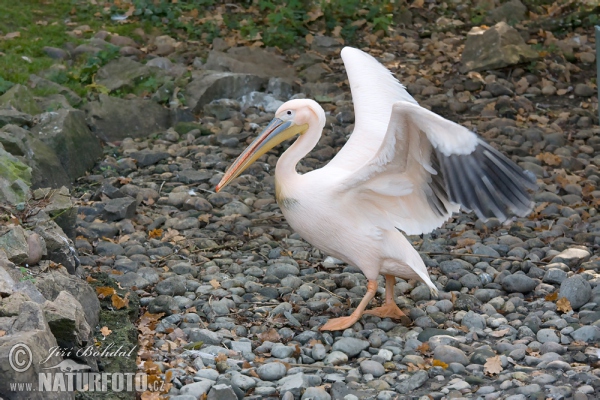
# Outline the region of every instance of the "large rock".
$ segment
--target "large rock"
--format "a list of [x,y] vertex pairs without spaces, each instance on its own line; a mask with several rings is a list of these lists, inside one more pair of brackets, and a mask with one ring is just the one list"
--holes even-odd
[[590,283],[584,279],[581,275],[576,275],[564,280],[561,285],[559,295],[561,298],[563,297],[568,299],[573,309],[576,310],[587,303],[590,299],[592,295],[592,289]]
[[58,189],[45,188],[34,190],[32,196],[34,200],[44,200],[45,204],[43,208],[44,212],[50,216],[69,238],[75,239],[75,231],[78,208],[74,203],[70,195],[69,190],[65,187],[61,187]]
[[[11,310],[0,315],[0,329],[6,333],[0,339],[0,357],[3,361],[0,365],[0,397],[19,400],[24,399],[74,399],[74,393],[68,392],[11,391],[10,383],[33,383],[33,388],[37,387],[39,373],[46,372],[44,368],[52,367],[63,361],[61,356],[54,354],[51,358],[48,350],[56,347],[57,343],[45,319],[41,306],[31,301],[25,295],[14,295],[0,301],[0,310]],[[7,361],[13,360],[12,365]]]
[[[63,349],[70,349],[75,355],[78,350],[87,348],[89,346],[93,345],[93,331],[86,319],[83,308],[79,302],[73,295],[66,291],[61,291],[54,301],[46,301],[43,305],[43,309],[46,320],[59,346]],[[83,357],[93,370],[97,370],[97,363],[93,357]]]
[[34,74],[29,76],[29,80],[31,87],[44,90],[50,93],[59,94],[65,97],[68,101],[71,106],[78,106],[82,101],[81,97],[74,92],[70,89],[47,79],[45,79]]
[[15,85],[1,96],[0,97],[0,108],[13,108],[21,112],[32,115],[39,114],[41,111],[37,105],[32,93],[23,85],[19,84]]
[[12,109],[0,109],[0,128],[6,125],[12,124],[20,126],[31,126],[33,123],[33,118],[31,115]]
[[91,168],[93,167],[97,159],[101,157],[103,153],[100,141],[92,133],[89,129],[86,122],[84,112],[77,110],[68,110],[62,109],[55,112],[50,112],[42,114],[40,118],[40,123],[32,129],[32,133],[53,150],[59,159],[70,180],[73,181],[82,176]]
[[269,77],[277,77],[293,79],[296,71],[279,56],[268,50],[260,48],[244,47],[235,47],[229,49],[226,53],[214,50],[209,53],[204,69],[211,70],[247,74]]
[[17,158],[5,150],[0,143],[0,203],[17,204],[28,200],[29,188],[31,184],[31,168],[22,162]]
[[208,71],[204,71],[195,77],[185,88],[185,93],[186,103],[195,114],[202,111],[204,106],[214,100],[225,98],[237,99],[244,95],[254,91],[265,91],[269,81],[267,77],[249,74]]
[[100,304],[95,291],[88,283],[73,275],[69,275],[65,269],[52,269],[47,273],[43,274],[36,278],[35,285],[45,298],[50,301],[55,301],[62,291],[66,291],[72,295],[79,303],[82,306],[85,318],[90,327],[94,327],[99,323]]
[[147,66],[126,57],[122,57],[108,63],[107,65],[98,70],[95,79],[95,83],[105,87],[110,91],[121,90],[132,91],[136,85],[151,77],[161,76],[164,74],[160,68]]
[[93,132],[101,139],[106,142],[120,141],[128,137],[133,138],[147,137],[154,133],[165,130],[169,127],[170,123],[169,110],[150,100],[136,99],[122,99],[105,95],[100,95],[98,101],[94,101],[87,104],[84,108],[87,113],[87,118]]
[[16,264],[22,264],[28,259],[29,247],[25,230],[19,225],[7,225],[5,226],[0,226],[0,247],[6,254],[10,261]]
[[45,241],[48,254],[47,257],[48,259],[64,266],[69,273],[74,274],[76,269],[79,265],[79,262],[73,242],[53,220],[48,220],[44,221],[38,221],[34,229],[35,232]]
[[527,8],[520,0],[511,0],[488,12],[487,18],[492,24],[497,23],[503,21],[511,24],[515,22],[519,22],[525,19]]
[[475,71],[502,68],[508,66],[531,61],[536,59],[538,55],[531,47],[526,44],[516,29],[512,28],[503,21],[486,30],[475,27],[468,34],[461,60],[462,65],[460,68],[461,72]]
[[48,187],[56,188],[63,186],[71,187],[71,180],[62,165],[57,155],[52,148],[40,140],[29,131],[14,125],[8,125],[0,129],[0,142],[8,152],[17,157],[31,168],[31,188]]
[[[15,281],[10,275],[4,267],[0,266],[0,298],[7,297],[11,295],[15,290]],[[0,313],[1,315],[1,310]]]

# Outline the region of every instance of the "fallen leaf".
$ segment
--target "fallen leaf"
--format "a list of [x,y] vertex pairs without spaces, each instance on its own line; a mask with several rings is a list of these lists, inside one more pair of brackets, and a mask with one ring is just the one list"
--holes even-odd
[[433,366],[438,366],[444,368],[442,369],[446,369],[448,368],[448,364],[440,360],[434,359],[432,363]]
[[146,391],[141,394],[141,400],[160,400],[160,394],[157,390],[156,392],[150,391]]
[[98,281],[90,276],[87,276],[86,278],[86,282],[90,283],[93,282]]
[[500,373],[503,369],[501,363],[500,357],[501,356],[497,355],[496,356],[488,358],[485,364],[484,365],[484,373],[487,375],[495,375]]
[[564,313],[567,313],[573,310],[572,309],[570,302],[567,298],[563,297],[556,302],[557,308],[560,311]]
[[97,287],[96,290],[97,294],[99,299],[103,299],[107,297],[111,296],[116,293],[114,288],[110,287]]
[[494,331],[489,334],[490,336],[498,338],[503,337],[510,332],[510,329],[508,328],[500,330],[497,331]]
[[311,34],[307,34],[305,37],[305,39],[307,43],[307,44],[311,45],[314,40],[314,36]]
[[276,343],[280,341],[281,340],[280,336],[277,331],[273,328],[268,329],[270,330],[261,333],[257,335],[259,340],[262,342],[268,341]]
[[429,346],[428,342],[424,342],[419,346],[415,349],[422,354],[424,354],[430,350],[430,346]]
[[105,338],[111,334],[113,332],[107,326],[103,326],[100,330],[100,332]]
[[0,330],[0,337],[2,337],[6,335],[6,331],[2,330]]
[[209,281],[209,282],[214,289],[218,289],[221,285],[220,284],[216,279],[213,279]]
[[545,301],[556,301],[558,297],[558,292],[554,292],[545,296]]
[[11,39],[16,38],[21,36],[20,32],[18,31],[14,32],[8,33],[3,37],[6,39]]
[[223,353],[219,353],[215,358],[215,363],[227,361],[228,357],[224,354]]
[[111,300],[113,307],[114,307],[118,310],[128,306],[129,305],[129,301],[128,296],[129,298],[129,291],[125,296],[124,298],[119,297],[116,293],[112,295]]
[[465,248],[465,247],[474,245],[476,242],[474,239],[470,238],[461,238],[457,240],[457,243],[456,248]]
[[163,230],[159,228],[155,229],[154,229],[149,232],[149,237],[152,238],[159,238],[162,236],[163,232]]
[[559,156],[548,152],[544,152],[537,155],[536,158],[550,166],[557,166],[561,164],[562,160],[563,159]]

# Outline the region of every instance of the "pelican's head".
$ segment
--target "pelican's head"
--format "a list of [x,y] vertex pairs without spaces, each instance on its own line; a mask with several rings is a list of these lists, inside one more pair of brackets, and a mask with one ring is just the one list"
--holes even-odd
[[295,99],[287,102],[280,106],[276,113],[274,118],[262,132],[240,155],[228,169],[222,179],[216,187],[217,192],[228,184],[265,153],[277,145],[293,137],[298,134],[302,135],[308,130],[310,126],[318,125],[321,130],[325,124],[325,114],[321,106],[315,101],[308,99]]

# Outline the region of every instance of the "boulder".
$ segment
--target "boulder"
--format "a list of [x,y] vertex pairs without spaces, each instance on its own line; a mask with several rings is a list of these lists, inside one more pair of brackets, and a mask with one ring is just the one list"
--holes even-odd
[[15,205],[27,200],[29,195],[29,187],[31,184],[31,168],[22,162],[17,158],[5,150],[0,143],[0,203],[6,203]]
[[476,27],[471,30],[468,34],[461,60],[462,65],[460,69],[462,73],[490,69],[495,69],[530,61],[534,60],[538,57],[538,53],[525,43],[519,32],[504,22],[501,22],[486,30]]
[[32,188],[71,186],[71,180],[62,165],[58,157],[52,148],[28,131],[15,125],[7,125],[0,129],[0,142],[8,152],[17,157],[31,168],[31,184]]
[[29,246],[27,242],[27,236],[25,230],[19,225],[7,225],[3,226],[0,226],[0,247],[6,254],[9,260],[17,265],[23,263],[27,260],[29,251]]
[[59,226],[52,220],[48,220],[44,221],[41,221],[36,224],[34,231],[43,238],[46,244],[48,259],[64,266],[69,273],[74,274],[76,269],[79,265],[79,260],[77,257],[75,248],[73,243]]
[[70,239],[75,239],[75,231],[78,208],[74,203],[67,188],[63,186],[58,189],[45,188],[34,190],[32,194],[32,198],[39,201],[43,199],[45,203],[43,210],[47,215],[51,217],[54,221]]
[[268,77],[249,74],[208,71],[204,71],[196,76],[186,87],[185,92],[186,103],[195,114],[202,111],[204,106],[214,100],[225,98],[236,99],[241,97],[254,91],[265,91],[269,81]]
[[101,157],[103,153],[100,141],[92,134],[87,125],[84,112],[77,110],[69,110],[61,109],[57,111],[45,113],[41,115],[39,124],[32,129],[32,134],[37,137],[54,151],[61,163],[70,180],[73,181],[82,176],[91,168],[95,165],[96,160]]
[[[61,291],[54,301],[46,301],[43,305],[43,309],[46,320],[59,346],[63,349],[70,349],[75,355],[79,349],[84,349],[93,344],[93,331],[86,319],[83,308],[79,302],[73,295],[66,291]],[[92,357],[86,357],[86,362],[92,369],[97,371],[97,361]]]
[[[4,267],[0,266],[0,299],[6,297],[10,296],[15,290],[15,281],[6,270]],[[0,309],[0,315],[2,315],[2,311]]]
[[85,281],[75,276],[69,275],[64,268],[50,270],[47,274],[43,274],[36,278],[35,285],[45,298],[50,301],[55,301],[62,291],[70,293],[79,303],[82,307],[85,318],[90,327],[94,327],[99,323],[100,303],[94,289]]
[[226,53],[214,50],[209,52],[207,60],[204,69],[211,70],[247,74],[268,77],[276,77],[293,79],[296,71],[279,56],[273,52],[268,50],[256,47],[234,47],[229,49]]
[[519,0],[511,0],[488,12],[487,16],[487,20],[492,24],[497,23],[503,21],[512,24],[516,22],[519,22],[525,19],[527,11],[527,7]]
[[[75,395],[71,392],[11,391],[10,383],[33,383],[35,388],[39,378],[39,373],[48,372],[43,369],[52,367],[62,362],[64,358],[55,354],[50,358],[49,349],[57,347],[57,343],[45,319],[44,314],[40,305],[31,301],[25,295],[19,296],[14,295],[0,301],[0,309],[11,309],[15,310],[12,316],[0,317],[0,330],[5,331],[5,335],[0,338],[0,359],[6,360],[0,364],[0,397],[20,400],[31,399],[35,400],[52,399],[74,399]],[[17,366],[17,371],[7,360],[14,360],[13,365]],[[20,356],[15,359],[17,352]]]
[[31,126],[33,123],[33,118],[31,115],[12,109],[0,109],[0,129],[6,125],[12,124],[20,126]]
[[98,101],[89,102],[84,108],[87,113],[87,119],[93,132],[102,140],[106,142],[120,141],[128,137],[133,138],[146,137],[157,132],[166,130],[170,125],[169,110],[150,100],[138,99],[122,99],[100,94]]
[[82,101],[81,97],[75,93],[75,92],[68,88],[49,80],[45,79],[34,74],[29,77],[30,86],[33,88],[41,89],[54,94],[60,94],[64,96],[68,101],[71,106],[78,106]]
[[140,83],[149,78],[163,75],[162,69],[145,65],[126,57],[121,57],[110,62],[106,65],[98,70],[95,79],[95,83],[105,87],[110,91],[120,90],[131,91]]
[[36,103],[33,95],[26,86],[18,84],[11,88],[0,97],[0,108],[8,109],[13,108],[21,112],[32,115],[39,114],[41,111]]

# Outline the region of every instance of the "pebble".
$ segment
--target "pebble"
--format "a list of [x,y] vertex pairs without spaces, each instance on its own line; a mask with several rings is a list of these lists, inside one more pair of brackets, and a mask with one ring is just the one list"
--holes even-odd
[[580,275],[575,275],[563,281],[560,287],[559,296],[568,299],[572,308],[576,310],[587,303],[590,300],[592,293],[591,285]]
[[468,365],[469,361],[466,355],[463,351],[457,348],[447,345],[441,345],[436,347],[434,351],[434,358],[448,364],[454,363],[458,363],[464,365]]

